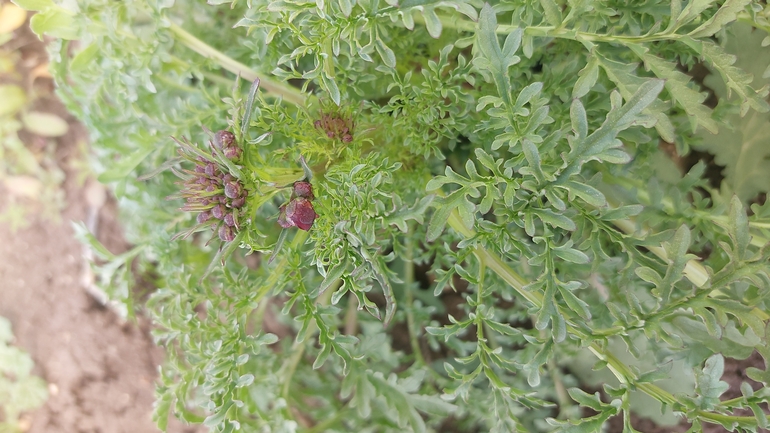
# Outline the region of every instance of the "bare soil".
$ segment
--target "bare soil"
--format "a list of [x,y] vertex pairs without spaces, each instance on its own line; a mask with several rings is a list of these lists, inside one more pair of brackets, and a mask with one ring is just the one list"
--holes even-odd
[[[70,124],[69,133],[51,142],[25,133],[21,137],[28,146],[54,147],[54,163],[67,174],[62,186],[67,202],[57,222],[39,215],[30,215],[28,227],[13,233],[5,223],[0,223],[0,315],[11,320],[16,344],[31,355],[35,363],[34,373],[48,382],[49,398],[43,407],[23,418],[20,427],[32,433],[121,432],[141,433],[159,431],[151,419],[155,382],[163,355],[162,350],[154,345],[149,334],[150,322],[141,316],[134,322],[126,322],[111,310],[104,307],[84,290],[83,277],[84,268],[83,247],[75,238],[71,222],[84,221],[89,207],[83,175],[77,170],[84,158],[81,153],[87,138],[85,130],[63,107],[53,93],[53,84],[50,78],[38,78],[32,83],[23,79],[31,77],[31,71],[47,61],[43,45],[26,27],[17,31],[15,43],[20,53],[17,70],[29,94],[37,95],[33,108],[58,115]],[[99,238],[113,252],[121,252],[127,248],[118,223],[114,204],[108,200],[98,213]],[[0,210],[8,205],[8,193],[0,188]],[[197,431],[173,423],[168,431]]]

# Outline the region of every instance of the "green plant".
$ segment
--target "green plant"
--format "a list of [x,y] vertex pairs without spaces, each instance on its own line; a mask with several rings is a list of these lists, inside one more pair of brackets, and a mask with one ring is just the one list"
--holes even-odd
[[47,389],[45,381],[38,377],[31,374],[33,366],[33,361],[29,355],[21,350],[10,345],[13,339],[10,322],[0,315],[0,413],[2,417],[0,421],[0,432],[14,433],[23,431],[19,423],[21,413],[35,409],[42,405],[47,398]]
[[[768,370],[748,369],[746,373],[763,387],[742,386],[743,396],[721,401],[723,356],[745,358],[756,350],[770,361],[767,331],[769,204],[747,203],[767,185],[737,189],[731,180],[714,189],[703,179],[704,163],[680,171],[658,146],[665,140],[682,156],[696,147],[727,153],[741,141],[714,143],[708,135],[724,131],[723,113],[735,111],[745,122],[768,111],[766,79],[746,74],[722,45],[737,33],[767,34],[770,8],[750,0],[646,2],[478,1],[210,1],[207,7],[190,2],[85,0],[58,5],[49,0],[17,0],[18,4],[39,11],[31,23],[34,31],[60,37],[49,46],[61,96],[90,129],[100,180],[114,185],[139,265],[153,269],[158,287],[145,306],[156,320],[155,341],[167,348],[155,414],[162,429],[170,415],[220,431],[600,431],[607,418],[623,413],[627,432],[638,393],[649,396],[646,404],[687,419],[696,431],[706,422],[734,431],[757,431],[768,424],[760,405],[768,401]],[[187,152],[216,163],[220,174],[201,180],[218,196],[228,174],[248,193],[236,233],[225,233],[220,248],[205,231],[179,242],[170,238],[197,225],[169,197],[180,192],[173,172],[197,176],[192,163],[177,160],[174,136]],[[594,385],[575,361],[589,356],[616,379],[603,385],[604,398],[585,391]],[[708,90],[686,73],[698,64],[724,85],[717,107],[704,105]],[[232,132],[239,150],[228,158],[201,127]],[[763,146],[749,146],[747,156],[762,174],[769,168]],[[293,185],[312,174],[312,203]],[[252,99],[235,75],[261,85]],[[191,210],[208,212],[211,204],[198,195]],[[317,217],[293,220],[298,204]],[[670,377],[666,365],[692,373]]]

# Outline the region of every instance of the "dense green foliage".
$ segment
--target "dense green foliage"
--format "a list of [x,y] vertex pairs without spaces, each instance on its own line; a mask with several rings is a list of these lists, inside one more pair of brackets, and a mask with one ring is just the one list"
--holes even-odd
[[[724,401],[723,356],[744,359],[756,350],[769,362],[768,328],[770,205],[748,204],[768,187],[768,52],[770,7],[749,0],[527,1],[309,0],[176,2],[172,0],[108,1],[14,0],[37,11],[32,29],[57,37],[50,49],[61,96],[90,129],[99,179],[114,186],[134,251],[107,259],[105,279],[114,298],[130,301],[130,284],[137,271],[158,286],[146,305],[157,324],[155,338],[167,351],[155,418],[164,429],[169,415],[219,431],[568,431],[599,431],[607,419],[622,412],[630,433],[629,412],[678,414],[698,431],[703,423],[721,424],[729,430],[756,431],[769,425],[760,405],[769,399],[770,370],[746,371],[762,388],[741,387],[742,396]],[[174,158],[184,136],[200,151],[210,152],[205,128],[232,130],[244,153],[235,163],[215,152],[205,157],[236,178],[249,192],[235,241],[223,244],[206,229],[184,241],[171,237],[195,226],[195,215],[179,211],[177,175],[193,167]],[[279,208],[292,197],[291,185],[305,176],[300,156],[312,174],[316,219],[310,231],[278,227]],[[683,173],[660,147],[665,141],[680,155],[705,148],[728,168],[719,189],[706,182],[702,162]],[[261,88],[252,104],[235,74],[249,81],[261,78]],[[691,79],[689,70],[706,67],[710,74],[704,85]],[[592,366],[614,377],[605,383],[590,372]],[[603,399],[582,390],[603,388]]]

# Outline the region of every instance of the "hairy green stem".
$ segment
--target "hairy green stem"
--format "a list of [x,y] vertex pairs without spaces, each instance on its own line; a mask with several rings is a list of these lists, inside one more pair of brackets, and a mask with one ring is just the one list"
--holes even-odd
[[414,246],[411,237],[406,237],[405,244],[406,256],[404,259],[404,285],[406,308],[405,308],[411,348],[414,355],[415,361],[418,365],[427,366],[424,359],[417,335],[418,331],[413,310],[414,297],[413,293],[414,273],[414,257],[413,252]]
[[216,62],[223,68],[250,81],[260,78],[260,86],[266,91],[286,101],[299,106],[304,106],[306,101],[305,95],[297,89],[287,84],[279,82],[265,76],[261,76],[254,70],[219,51],[194,36],[176,24],[172,23],[169,28],[176,40],[199,54]]
[[[496,29],[496,33],[506,35],[519,28],[523,29],[525,34],[537,37],[549,37],[573,40],[577,41],[617,43],[629,44],[669,40],[675,40],[681,36],[674,33],[658,33],[649,35],[637,36],[629,36],[591,33],[563,27],[547,26],[529,26],[521,27],[517,25],[507,25],[499,24]],[[443,28],[448,28],[460,31],[475,32],[477,29],[477,23],[464,18],[459,15],[448,16],[441,14],[437,14]],[[424,18],[420,14],[415,14],[414,19],[415,23],[425,24]]]

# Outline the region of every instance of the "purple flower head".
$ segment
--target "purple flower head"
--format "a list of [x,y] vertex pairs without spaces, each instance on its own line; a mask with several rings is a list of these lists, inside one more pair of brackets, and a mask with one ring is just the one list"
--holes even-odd
[[222,149],[232,146],[235,142],[235,138],[234,134],[228,131],[224,130],[220,130],[215,133],[212,144],[215,148]]
[[223,222],[224,220],[225,225],[229,226],[230,227],[236,226],[236,222],[235,217],[233,213],[227,213],[224,217]]
[[207,221],[212,217],[211,213],[207,211],[202,211],[204,212],[199,213],[196,219],[199,224],[201,224]]
[[232,227],[230,227],[226,225],[221,225],[218,231],[219,238],[223,241],[226,242],[230,242],[234,240],[235,238],[235,232]]
[[226,209],[225,211],[225,206],[221,204],[220,204],[212,208],[211,212],[212,216],[218,219],[222,219],[224,216]]
[[235,199],[240,197],[242,189],[240,183],[237,181],[232,181],[225,184],[224,188],[224,192],[226,197],[231,199]]
[[297,197],[301,197],[310,200],[314,199],[313,191],[312,190],[312,186],[309,182],[305,181],[299,181],[294,183],[293,188],[294,193]]
[[307,198],[297,197],[290,201],[284,210],[284,218],[289,221],[302,230],[308,231],[312,226],[317,215],[314,210],[312,203]]

